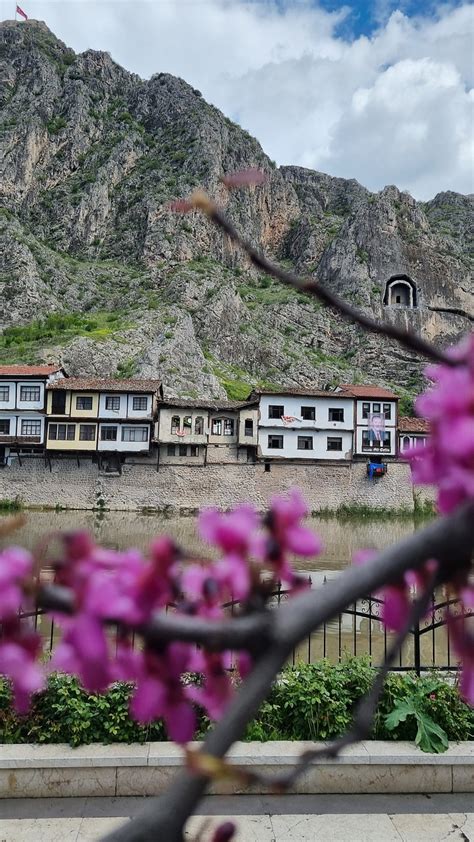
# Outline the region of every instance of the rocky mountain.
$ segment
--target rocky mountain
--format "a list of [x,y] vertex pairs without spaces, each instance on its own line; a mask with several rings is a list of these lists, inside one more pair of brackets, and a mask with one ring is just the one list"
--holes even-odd
[[[358,183],[295,167],[276,167],[253,138],[209,104],[188,83],[161,72],[146,81],[118,66],[108,53],[90,51],[76,56],[39,21],[0,24],[0,283],[3,305],[0,314],[0,362],[61,361],[70,374],[139,375],[161,377],[169,394],[241,397],[255,385],[319,385],[365,381],[391,385],[407,396],[419,387],[421,363],[399,347],[362,333],[323,308],[251,269],[246,259],[199,214],[180,216],[170,212],[167,203],[201,185],[219,200],[244,234],[273,258],[306,274],[314,275],[356,305],[380,319],[396,320],[445,345],[473,326],[474,198],[447,192],[423,204],[392,186],[373,194]],[[267,174],[264,185],[227,194],[219,180],[223,173],[256,166]],[[412,290],[414,307],[391,306],[387,282],[400,274]]]

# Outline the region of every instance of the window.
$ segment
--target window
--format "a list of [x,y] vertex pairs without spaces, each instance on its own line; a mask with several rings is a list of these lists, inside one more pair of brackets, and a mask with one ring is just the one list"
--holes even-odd
[[404,436],[403,439],[403,447],[409,447],[410,445],[410,440],[409,436]]
[[122,427],[122,441],[133,442],[148,442],[148,427]]
[[327,451],[342,451],[342,437],[327,437]]
[[40,386],[20,386],[20,401],[24,401],[37,402],[40,400]]
[[92,396],[77,396],[76,399],[76,410],[92,410]]
[[1,420],[0,421],[0,434],[7,435],[11,434],[10,433],[10,420],[8,419],[3,419]]
[[391,419],[391,404],[389,403],[384,403],[383,406],[383,412],[385,419]]
[[183,428],[186,433],[190,434],[192,429],[192,417],[190,416],[185,416],[183,422]]
[[148,407],[148,398],[145,396],[134,396],[132,400],[132,405],[133,411],[146,411]]
[[224,419],[224,435],[230,436],[234,435],[234,420],[232,419],[226,419],[228,418]]
[[167,447],[167,455],[169,456],[173,456],[173,458],[176,454],[176,446],[173,444],[169,444]]
[[108,441],[117,441],[117,426],[101,426],[101,440]]
[[367,418],[369,417],[370,411],[370,403],[366,402],[365,401],[362,405],[362,418],[366,419]]
[[251,419],[245,419],[244,432],[245,436],[253,436],[253,420]]
[[71,441],[75,439],[75,424],[50,424],[48,427],[48,438],[51,440]]
[[171,420],[171,434],[177,434],[180,429],[180,417],[178,416],[173,416]]
[[204,431],[204,419],[202,416],[198,416],[195,420],[195,426],[194,430],[196,435],[202,435]]
[[179,445],[179,456],[183,456],[183,457],[187,456],[187,446],[185,445]]
[[218,436],[222,435],[222,419],[213,419],[212,422],[211,433]]
[[385,431],[383,435],[383,446],[387,448],[391,448],[391,432],[387,431]]
[[314,407],[305,406],[301,406],[301,416],[303,420],[315,420],[316,415]]
[[380,408],[380,403],[373,403],[372,408],[373,415],[374,414],[379,414],[380,412],[381,406]]
[[21,435],[28,436],[41,436],[41,420],[21,420]]
[[297,436],[297,450],[313,450],[313,436]]
[[344,422],[344,409],[340,408],[329,408],[328,413],[328,417],[329,421],[338,422]]
[[198,457],[199,453],[199,447],[196,445],[191,445],[190,448],[190,456],[193,457]]
[[81,424],[79,430],[79,441],[95,441],[96,434],[96,430],[95,425],[85,425]]
[[283,435],[268,435],[268,449],[283,449]]
[[117,412],[120,411],[120,396],[111,396],[107,395],[105,399],[105,409],[108,410]]
[[268,410],[268,419],[280,419],[284,414],[284,405],[269,405]]
[[0,402],[8,402],[9,400],[9,386],[1,386],[0,389]]

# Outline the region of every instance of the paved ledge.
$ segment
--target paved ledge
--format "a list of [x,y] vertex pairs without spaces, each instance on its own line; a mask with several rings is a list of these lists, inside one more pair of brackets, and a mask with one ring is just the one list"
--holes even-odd
[[[142,744],[104,746],[95,744],[74,749],[66,745],[0,745],[0,798],[30,797],[113,796],[138,796],[158,794],[164,791],[183,764],[183,750],[171,743],[149,743]],[[302,775],[292,791],[299,794],[328,793],[435,793],[474,792],[474,742],[453,743],[443,755],[424,754],[411,743],[368,741],[346,749],[338,761],[326,760],[315,763]],[[302,751],[326,744],[322,743],[281,741],[262,743],[237,743],[229,754],[233,763],[270,774],[292,769]],[[217,781],[210,790],[215,794],[265,793],[263,787],[244,788],[232,781]]]

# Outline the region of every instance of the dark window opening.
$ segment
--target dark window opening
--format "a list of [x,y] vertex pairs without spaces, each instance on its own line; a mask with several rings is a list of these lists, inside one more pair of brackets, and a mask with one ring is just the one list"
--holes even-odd
[[148,400],[146,396],[134,396],[132,401],[132,405],[133,411],[146,411],[148,407]]
[[173,416],[171,420],[171,434],[177,434],[180,429],[180,417],[178,416]]
[[10,389],[9,391],[9,386],[3,386],[1,387],[0,388],[0,402],[7,402],[9,399],[9,395]]
[[375,414],[379,414],[380,412],[380,403],[373,403],[372,408],[372,412]]
[[204,432],[204,419],[202,416],[198,416],[195,420],[195,434],[198,435],[202,435]]
[[269,405],[268,410],[268,419],[280,419],[284,414],[284,405]]
[[297,450],[313,450],[313,436],[297,436]]
[[82,425],[81,423],[79,431],[79,441],[95,441],[95,425]]
[[187,456],[187,446],[185,445],[179,445],[179,456],[180,456],[184,457]]
[[327,451],[342,451],[342,437],[327,437]]
[[383,404],[383,412],[384,416],[387,420],[391,419],[391,404]]
[[106,441],[117,441],[117,426],[102,426],[101,429],[101,440]]
[[245,437],[246,436],[253,436],[253,420],[249,419],[245,419],[244,430]]
[[3,420],[0,420],[0,433],[5,435],[9,435],[10,433],[10,420],[5,419],[1,419]]
[[268,435],[268,449],[283,449],[283,435]]
[[340,408],[329,408],[328,415],[329,421],[336,422],[344,422],[344,409]]
[[190,456],[193,457],[198,457],[199,453],[199,447],[196,445],[191,445],[190,448]]
[[167,447],[167,455],[170,456],[175,456],[176,454],[176,446],[172,444],[169,444]]
[[370,403],[363,402],[362,407],[362,418],[368,418],[370,413]]
[[77,396],[76,399],[76,410],[92,410],[92,396]]
[[301,416],[303,420],[315,420],[316,414],[315,407],[303,406],[301,408]]

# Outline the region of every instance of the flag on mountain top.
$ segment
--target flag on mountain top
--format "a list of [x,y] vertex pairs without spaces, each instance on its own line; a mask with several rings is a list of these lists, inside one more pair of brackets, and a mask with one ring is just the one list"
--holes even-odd
[[20,15],[26,20],[28,20],[28,18],[27,14],[23,11],[19,5],[17,5],[16,8],[16,13]]

